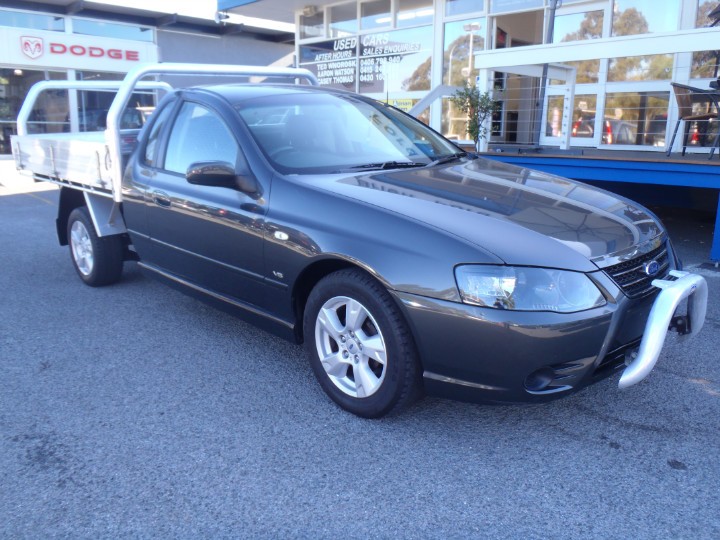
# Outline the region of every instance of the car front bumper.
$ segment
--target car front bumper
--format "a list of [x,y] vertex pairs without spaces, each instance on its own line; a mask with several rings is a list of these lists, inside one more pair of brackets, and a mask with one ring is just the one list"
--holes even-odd
[[703,325],[707,300],[707,287],[702,277],[684,272],[672,271],[676,281],[655,280],[660,293],[632,301],[620,292],[614,300],[599,308],[571,314],[499,310],[474,306],[398,292],[393,293],[404,310],[416,340],[423,367],[424,386],[428,394],[475,402],[535,402],[549,400],[578,390],[626,367],[619,386],[625,387],[640,381],[651,371],[659,356],[671,321],[679,304],[687,297],[691,335],[695,335]]

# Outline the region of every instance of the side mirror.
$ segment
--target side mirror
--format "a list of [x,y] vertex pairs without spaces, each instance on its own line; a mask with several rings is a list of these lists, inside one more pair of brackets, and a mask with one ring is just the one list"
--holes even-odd
[[191,164],[187,171],[186,176],[187,181],[192,184],[213,187],[223,187],[235,189],[240,191],[255,199],[261,198],[261,188],[255,177],[250,172],[238,174],[233,165],[227,162],[217,161],[215,162],[200,162]]

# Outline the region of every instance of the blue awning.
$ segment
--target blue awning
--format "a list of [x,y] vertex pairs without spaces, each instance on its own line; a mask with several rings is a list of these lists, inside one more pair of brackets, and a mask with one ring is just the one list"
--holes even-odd
[[217,0],[217,11],[226,11],[231,9],[237,7],[257,2],[258,0]]

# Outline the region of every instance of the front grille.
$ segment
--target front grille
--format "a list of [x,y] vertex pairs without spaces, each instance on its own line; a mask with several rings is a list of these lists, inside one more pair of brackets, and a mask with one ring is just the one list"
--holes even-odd
[[[631,298],[638,298],[646,295],[652,292],[654,288],[651,283],[655,279],[661,279],[667,276],[670,269],[670,263],[666,245],[664,244],[654,250],[631,260],[627,261],[605,268],[605,271],[622,290],[625,294]],[[645,271],[645,264],[653,260],[657,262],[659,266],[659,271],[653,276],[648,276]]]
[[635,340],[612,351],[606,354],[600,363],[595,369],[594,376],[602,377],[625,365],[625,361],[626,353],[635,349],[639,348],[641,341],[640,337]]

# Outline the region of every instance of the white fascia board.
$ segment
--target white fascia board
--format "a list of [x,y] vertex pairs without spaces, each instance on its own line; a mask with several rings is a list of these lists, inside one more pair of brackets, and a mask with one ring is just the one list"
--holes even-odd
[[674,32],[586,40],[553,44],[539,45],[483,51],[475,54],[475,68],[492,68],[498,66],[517,66],[548,63],[557,63],[598,59],[715,50],[720,50],[720,28],[701,28]]

